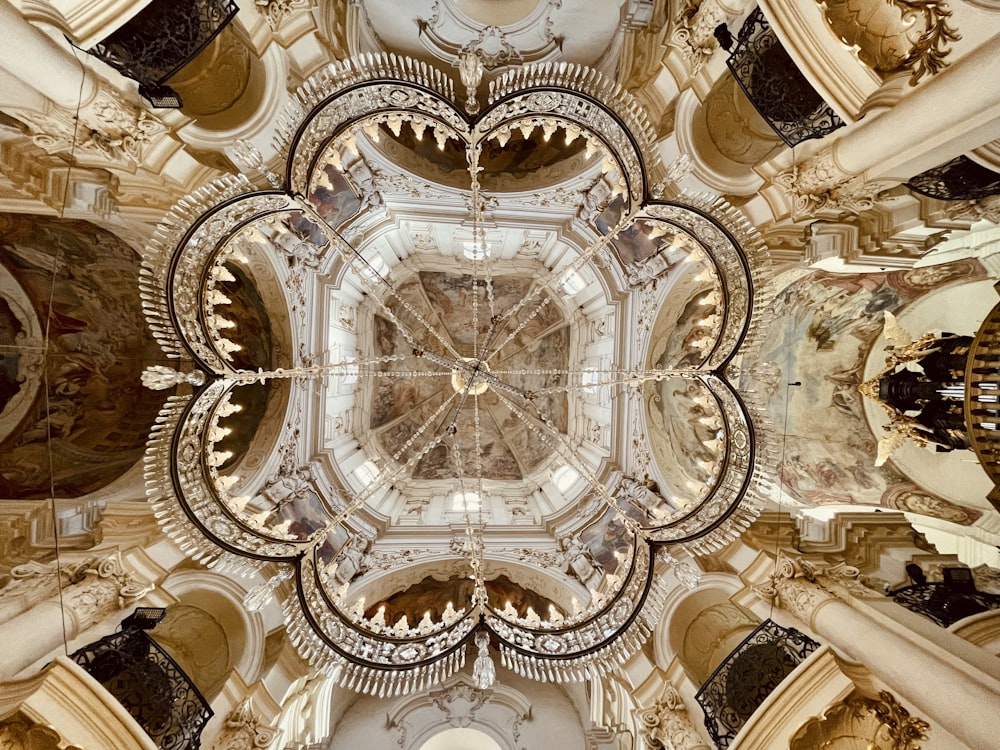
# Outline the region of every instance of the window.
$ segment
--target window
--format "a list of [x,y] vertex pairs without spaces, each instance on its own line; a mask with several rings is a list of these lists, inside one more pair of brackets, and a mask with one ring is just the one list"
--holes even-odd
[[477,492],[471,491],[457,491],[452,498],[452,510],[460,512],[478,512],[481,508],[481,497]]
[[562,277],[561,284],[567,296],[573,296],[579,293],[586,287],[586,283],[581,274],[574,269],[571,269]]
[[551,478],[552,482],[561,493],[566,493],[579,478],[579,472],[567,464],[553,471]]

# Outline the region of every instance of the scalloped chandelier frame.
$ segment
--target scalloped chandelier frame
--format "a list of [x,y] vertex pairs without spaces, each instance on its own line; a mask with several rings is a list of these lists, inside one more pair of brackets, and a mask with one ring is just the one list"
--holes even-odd
[[[282,117],[274,143],[287,168],[282,176],[266,170],[258,150],[243,143],[240,156],[250,172],[265,175],[271,189],[259,189],[244,175],[222,178],[180,201],[159,226],[148,250],[141,285],[147,321],[166,354],[187,363],[182,372],[154,366],[143,377],[151,388],[190,384],[190,394],[169,396],[148,443],[145,474],[149,499],[166,534],[204,564],[249,572],[277,564],[279,572],[249,594],[247,604],[254,607],[293,586],[283,605],[289,634],[304,659],[348,688],[379,695],[408,693],[440,682],[462,667],[473,639],[479,649],[474,671],[481,687],[492,683],[491,648],[499,652],[503,665],[531,678],[553,681],[581,681],[631,657],[651,632],[661,612],[666,584],[653,571],[658,560],[684,575],[671,551],[698,554],[718,549],[745,529],[757,515],[770,486],[763,469],[773,458],[764,416],[737,387],[740,360],[753,348],[767,301],[761,292],[760,275],[768,260],[762,241],[740,212],[713,196],[684,196],[675,187],[676,172],[659,164],[654,131],[630,95],[592,70],[563,64],[520,68],[492,81],[482,114],[472,95],[461,105],[450,79],[425,64],[387,54],[331,64],[300,87]],[[303,538],[251,515],[219,468],[219,418],[231,413],[234,388],[274,380],[327,383],[350,376],[364,380],[391,376],[385,364],[403,359],[438,370],[451,399],[475,404],[487,389],[588,484],[586,500],[627,528],[629,555],[601,595],[573,614],[527,617],[491,606],[486,591],[490,555],[481,512],[465,506],[465,542],[459,553],[474,584],[473,597],[435,622],[386,623],[351,604],[347,584],[337,586],[321,547],[340,528],[353,537],[352,520],[378,490],[391,484],[436,446],[450,447],[454,477],[466,493],[482,487],[482,474],[454,448],[458,419],[427,420],[410,438],[412,457],[377,474],[360,492],[342,486],[323,527]],[[431,133],[440,145],[451,139],[463,145],[468,159],[470,217],[479,243],[485,202],[479,162],[486,141],[505,144],[512,130],[562,129],[604,153],[615,181],[620,217],[565,266],[551,270],[511,309],[474,309],[489,325],[488,334],[461,356],[414,310],[405,322],[382,301],[395,293],[383,276],[307,198],[317,182],[320,156],[341,153],[343,146],[383,125],[397,134],[403,125]],[[696,385],[712,403],[724,438],[712,483],[680,512],[661,518],[642,517],[626,504],[619,484],[596,473],[538,406],[537,395],[518,381],[518,374],[487,367],[491,346],[546,302],[542,290],[556,295],[569,274],[594,263],[616,263],[608,248],[636,223],[685,235],[701,248],[724,304],[699,363],[676,371],[649,367],[643,358],[586,374],[573,369],[553,371],[550,391],[571,392],[600,387],[623,399],[646,384],[677,377]],[[217,305],[226,302],[216,286],[239,244],[232,239],[267,218],[290,213],[304,217],[323,233],[323,249],[370,286],[373,301],[412,347],[412,354],[261,370],[237,368]],[[479,286],[491,289],[491,262],[484,241],[471,260]],[[628,293],[637,300],[657,280],[638,278]]]

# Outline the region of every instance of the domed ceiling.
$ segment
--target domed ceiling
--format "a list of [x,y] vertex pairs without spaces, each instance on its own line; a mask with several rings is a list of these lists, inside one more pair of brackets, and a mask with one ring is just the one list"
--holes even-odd
[[679,556],[715,549],[755,518],[765,490],[767,430],[749,399],[732,385],[755,342],[763,296],[755,281],[765,257],[761,241],[741,215],[720,199],[679,195],[674,182],[684,165],[661,166],[645,116],[627,95],[588,69],[566,66],[523,67],[494,81],[478,116],[459,109],[451,80],[424,65],[388,56],[333,65],[301,88],[274,143],[285,172],[277,175],[250,143],[238,147],[250,176],[272,186],[261,190],[244,175],[219,180],[179,203],[161,225],[144,270],[143,293],[149,323],[163,349],[182,366],[146,370],[147,386],[179,389],[165,404],[149,442],[147,487],[166,531],[199,560],[270,574],[247,598],[250,608],[284,595],[288,629],[305,657],[359,691],[404,693],[459,669],[472,639],[478,647],[477,680],[489,682],[494,649],[505,666],[540,679],[576,680],[635,651],[658,617],[665,577],[652,575],[658,560],[689,585],[697,583]]
[[[372,390],[370,427],[382,452],[407,461],[414,449],[406,443],[423,420],[419,417],[441,411],[441,419],[454,425],[455,438],[463,466],[475,467],[477,477],[495,480],[522,480],[552,458],[552,448],[518,422],[518,413],[502,400],[506,387],[531,391],[540,411],[550,415],[554,428],[565,435],[568,419],[566,391],[550,391],[565,384],[569,358],[569,325],[556,304],[546,295],[539,313],[529,318],[527,310],[509,324],[517,333],[511,337],[492,334],[487,309],[509,310],[528,295],[535,281],[528,275],[493,276],[490,290],[471,274],[421,271],[396,287],[399,298],[408,302],[412,314],[434,322],[442,337],[440,357],[451,351],[474,366],[472,370],[456,367],[443,384],[439,366],[429,363],[420,371],[429,377],[409,376],[411,366],[402,359],[387,363],[385,372],[398,376],[382,378]],[[410,354],[412,346],[389,318],[377,313],[373,317],[372,348],[361,349],[362,358]],[[409,475],[415,479],[446,479],[454,476],[453,458],[442,444],[420,459]],[[409,317],[400,303],[387,305],[398,321]],[[457,395],[458,399],[441,410],[444,403]],[[484,346],[489,352],[488,358],[479,355]],[[509,385],[516,372],[518,385]],[[490,335],[497,342],[490,348]]]

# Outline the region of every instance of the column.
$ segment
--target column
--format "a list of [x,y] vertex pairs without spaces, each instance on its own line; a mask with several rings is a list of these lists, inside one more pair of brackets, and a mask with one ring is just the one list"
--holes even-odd
[[75,108],[80,100],[85,104],[92,99],[98,90],[97,78],[64,47],[25,20],[17,9],[7,0],[0,0],[0,29],[4,30],[3,43],[0,47],[0,67],[31,86],[62,107]]
[[711,746],[704,742],[691,720],[682,699],[672,685],[667,684],[663,694],[650,708],[637,710],[635,714],[641,735],[648,750],[712,750]]
[[820,637],[851,659],[866,665],[877,678],[907,700],[918,713],[937,724],[972,748],[993,747],[1000,736],[1000,682],[927,643],[900,627],[893,628],[866,615],[815,582],[799,577],[775,577],[773,584],[774,602],[804,622]]
[[[902,98],[893,108],[874,118],[864,120],[833,145],[835,161],[849,174],[867,172],[869,179],[889,175],[904,179],[1000,137],[1000,87],[983,85],[985,81],[992,80],[1000,63],[1000,34],[982,44],[975,50],[931,78],[910,95]],[[907,165],[906,174],[899,174],[898,167]]]
[[983,85],[993,78],[1000,59],[1000,34],[993,37],[878,115],[865,118],[851,127],[842,137],[826,145],[819,144],[811,156],[795,165],[791,151],[784,151],[773,161],[760,166],[759,171],[769,182],[761,192],[770,205],[776,219],[808,217],[823,209],[858,211],[870,208],[875,194],[926,170],[1000,137],[1000,87]]
[[144,596],[152,587],[134,583],[134,576],[123,567],[121,556],[117,553],[93,565],[80,582],[65,587],[53,597],[44,600],[0,625],[0,644],[12,644],[0,650],[0,679],[9,679],[47,655],[53,652],[128,603]]

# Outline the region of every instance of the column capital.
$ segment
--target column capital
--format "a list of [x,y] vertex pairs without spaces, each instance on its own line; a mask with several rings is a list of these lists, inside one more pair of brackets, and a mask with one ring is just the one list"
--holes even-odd
[[224,729],[212,745],[213,750],[253,750],[257,748],[266,748],[271,744],[277,731],[275,727],[265,725],[254,709],[253,705],[252,696],[247,696],[226,716]]
[[773,575],[762,583],[750,586],[754,592],[766,601],[773,603],[792,614],[815,631],[814,622],[817,614],[822,607],[834,601],[842,601],[848,605],[853,598],[883,598],[879,593],[865,586],[863,577],[857,568],[841,563],[831,564],[792,558],[782,555],[777,560]]
[[635,715],[640,735],[645,742],[645,746],[651,750],[708,750],[709,747],[699,735],[678,692],[670,683],[666,683],[660,696],[651,707],[636,709]]

